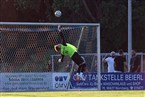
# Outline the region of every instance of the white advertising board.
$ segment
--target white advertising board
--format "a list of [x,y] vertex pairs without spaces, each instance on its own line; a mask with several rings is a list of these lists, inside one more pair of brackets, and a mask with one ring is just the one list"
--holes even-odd
[[1,73],[0,76],[0,91],[45,91],[52,90],[52,73]]
[[69,80],[69,73],[53,73],[52,80],[53,84],[52,82],[53,86],[53,90],[67,90],[68,86],[69,82],[68,84]]

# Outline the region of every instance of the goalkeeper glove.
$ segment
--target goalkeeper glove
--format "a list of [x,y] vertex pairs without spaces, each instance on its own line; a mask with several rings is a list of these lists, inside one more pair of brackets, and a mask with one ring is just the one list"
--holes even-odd
[[59,59],[58,60],[59,63],[63,61],[62,60],[61,58]]
[[62,26],[58,25],[58,31],[61,32],[61,27]]

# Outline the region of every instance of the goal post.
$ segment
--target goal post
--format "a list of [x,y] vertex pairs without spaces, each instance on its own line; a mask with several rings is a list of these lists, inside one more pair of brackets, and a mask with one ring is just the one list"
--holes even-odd
[[[97,81],[98,85],[98,90],[100,90],[101,80],[101,67],[100,69],[101,60],[100,55],[101,57],[100,51],[101,53],[100,40],[100,24],[98,23],[45,23],[15,22],[0,22],[0,26],[1,44],[1,55],[2,65],[3,63],[1,70],[3,72],[45,72],[45,67],[47,67],[48,69],[48,62],[49,60],[53,61],[54,65],[49,65],[49,70],[51,72],[55,72],[56,69],[54,64],[57,64],[56,62],[57,58],[53,58],[53,60],[51,60],[51,56],[56,54],[54,51],[53,46],[56,44],[62,42],[59,40],[61,40],[58,34],[58,31],[57,26],[60,25],[62,26],[63,33],[65,37],[66,41],[78,47],[78,50],[80,54],[92,53],[95,54],[97,62],[97,73],[98,77]],[[89,61],[91,57],[87,57],[87,54],[86,56],[86,61],[90,62],[89,66],[91,67],[92,62]],[[60,71],[61,67],[57,67]]]

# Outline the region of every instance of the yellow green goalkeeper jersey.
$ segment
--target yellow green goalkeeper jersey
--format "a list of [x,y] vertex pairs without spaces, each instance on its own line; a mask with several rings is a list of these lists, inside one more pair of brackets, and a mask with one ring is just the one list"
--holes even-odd
[[67,45],[61,45],[61,53],[62,55],[72,57],[72,56],[76,51],[77,53],[77,48],[71,44],[67,43],[65,44]]

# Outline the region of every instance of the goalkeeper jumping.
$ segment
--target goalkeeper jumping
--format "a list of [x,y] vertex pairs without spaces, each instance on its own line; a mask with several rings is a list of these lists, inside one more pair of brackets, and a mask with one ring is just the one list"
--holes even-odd
[[83,72],[87,71],[86,70],[86,65],[85,60],[81,57],[77,51],[77,48],[73,45],[69,43],[66,43],[65,39],[64,38],[63,34],[60,29],[60,26],[58,26],[59,35],[60,35],[62,39],[62,43],[60,44],[54,45],[54,48],[57,53],[61,54],[61,58],[57,61],[59,62],[63,62],[64,56],[69,56],[78,66],[77,75],[76,73],[77,77],[76,75],[76,80],[79,80],[79,78],[83,80],[84,80],[83,76]]

